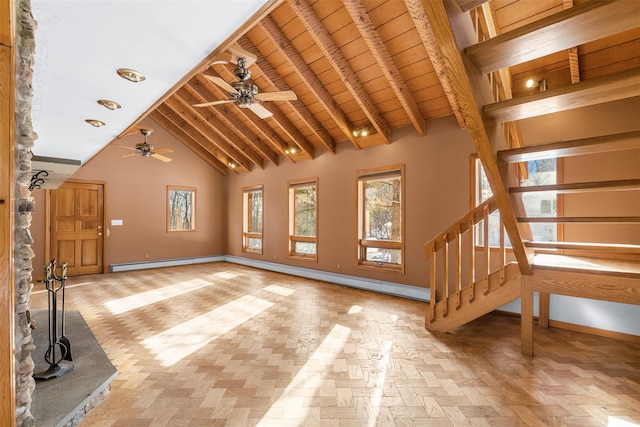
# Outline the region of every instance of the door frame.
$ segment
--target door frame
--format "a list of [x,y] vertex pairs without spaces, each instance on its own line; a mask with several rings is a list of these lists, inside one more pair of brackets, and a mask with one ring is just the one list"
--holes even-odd
[[[103,185],[103,203],[102,222],[103,226],[102,261],[102,271],[97,274],[103,274],[108,272],[107,265],[107,249],[108,229],[106,224],[107,200],[107,183],[103,181],[87,180],[73,179],[69,179],[60,184],[63,185],[68,183],[79,184]],[[45,193],[45,246],[45,262],[50,261],[51,247],[51,237],[52,233],[51,226],[51,190],[47,189]]]

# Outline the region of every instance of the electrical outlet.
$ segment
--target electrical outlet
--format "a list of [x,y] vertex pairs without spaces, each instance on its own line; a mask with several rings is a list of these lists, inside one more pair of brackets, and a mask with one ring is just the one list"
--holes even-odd
[[337,269],[340,270],[341,268],[341,264],[338,263],[337,265]]
[[145,259],[148,259],[149,258],[149,254],[147,253],[145,253]]

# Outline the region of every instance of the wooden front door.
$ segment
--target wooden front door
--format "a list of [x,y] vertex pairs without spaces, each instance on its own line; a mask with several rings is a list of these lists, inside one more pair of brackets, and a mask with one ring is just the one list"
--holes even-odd
[[103,273],[103,256],[104,186],[100,184],[73,182],[69,182],[64,184],[56,190],[51,190],[51,258],[56,259],[58,264],[66,262],[68,267],[67,272],[68,276]]

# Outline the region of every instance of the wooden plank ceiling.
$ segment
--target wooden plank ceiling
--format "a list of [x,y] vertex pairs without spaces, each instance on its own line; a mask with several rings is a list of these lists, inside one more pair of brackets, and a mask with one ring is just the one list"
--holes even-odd
[[[465,126],[454,94],[445,92],[447,74],[437,60],[431,61],[428,50],[431,42],[424,28],[421,0],[275,0],[270,13],[249,24],[249,28],[194,75],[188,77],[147,114],[222,173],[243,173],[272,164],[310,160],[325,152],[335,153],[338,144],[349,144],[359,149],[392,142],[391,130],[411,126],[418,135],[424,135],[426,120],[454,115],[461,127]],[[577,83],[614,75],[640,68],[640,16],[634,7],[623,12],[634,17],[618,31],[609,29],[597,34],[586,34],[576,38],[581,44],[510,66],[513,98],[528,97],[539,90],[525,88],[526,79],[546,80],[548,89],[559,89]],[[487,6],[499,38],[513,34],[521,47],[535,31],[528,29],[537,22],[549,27],[555,17],[574,8],[593,9],[592,2],[575,0],[491,0]],[[249,58],[250,81],[257,86],[260,94],[278,91],[293,91],[298,99],[266,101],[259,104],[273,115],[261,119],[250,109],[231,103],[202,107],[193,105],[231,98],[227,91],[207,76],[216,76],[229,83],[239,81],[234,72],[239,55]],[[489,46],[469,47],[467,55],[481,70],[495,59],[496,51]],[[479,7],[484,1],[458,0],[461,8]],[[615,10],[625,3],[640,3],[624,0],[612,3]],[[567,29],[572,24],[568,17],[559,24]],[[368,130],[368,136],[354,135],[354,130]],[[498,44],[498,54],[504,54],[506,43]],[[583,18],[584,34],[590,29]],[[597,20],[599,11],[591,12]]]

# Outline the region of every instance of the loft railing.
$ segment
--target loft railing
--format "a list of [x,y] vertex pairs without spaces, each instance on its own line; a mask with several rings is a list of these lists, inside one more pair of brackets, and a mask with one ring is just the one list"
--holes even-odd
[[[492,196],[424,245],[424,254],[430,265],[429,283],[430,293],[430,315],[431,321],[435,321],[436,305],[443,304],[442,313],[444,317],[448,315],[451,303],[455,308],[460,308],[462,291],[466,287],[472,288],[467,294],[472,302],[476,293],[475,285],[480,285],[484,294],[489,294],[489,276],[499,270],[501,284],[504,280],[506,263],[505,234],[501,218],[499,226],[500,231],[499,248],[490,246],[489,231],[489,218],[491,214],[498,211],[497,204]],[[481,229],[482,242],[480,246],[477,237]]]

